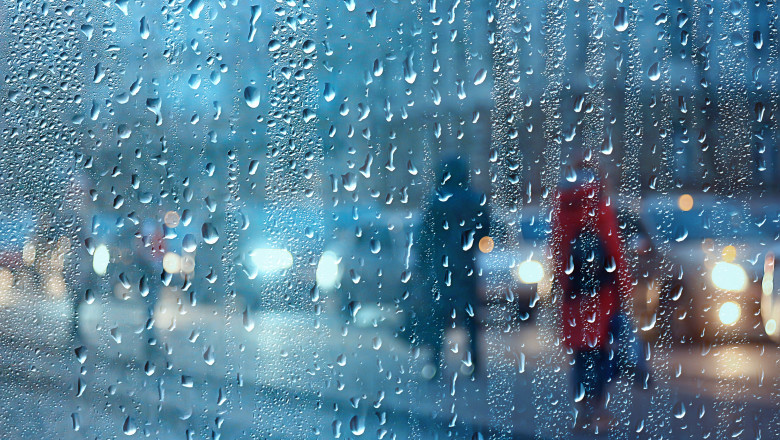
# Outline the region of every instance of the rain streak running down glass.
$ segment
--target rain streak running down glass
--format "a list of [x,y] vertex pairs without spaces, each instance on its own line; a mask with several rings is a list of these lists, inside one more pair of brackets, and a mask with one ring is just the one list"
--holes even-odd
[[780,281],[774,282],[780,248],[780,6],[773,0],[164,0],[17,0],[0,5],[0,109],[0,381],[0,439],[594,439],[780,439]]

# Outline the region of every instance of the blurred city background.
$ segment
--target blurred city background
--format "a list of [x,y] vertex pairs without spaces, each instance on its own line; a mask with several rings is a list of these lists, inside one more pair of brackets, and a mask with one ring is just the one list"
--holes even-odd
[[[652,3],[617,0],[495,1],[469,0],[172,0],[163,2],[34,0],[3,3],[0,184],[0,437],[82,439],[419,438],[522,439],[529,438],[766,439],[780,437],[780,288],[773,282],[780,245],[780,96],[780,44],[776,1],[669,0]],[[560,189],[583,179],[582,159],[595,169],[615,218],[631,284],[620,307],[630,324],[620,336],[638,348],[647,374],[635,381],[621,374],[609,379],[605,404],[615,419],[609,426],[577,426],[581,396],[571,383],[574,354],[561,339],[561,303],[566,295],[556,277],[566,264],[554,243]]]

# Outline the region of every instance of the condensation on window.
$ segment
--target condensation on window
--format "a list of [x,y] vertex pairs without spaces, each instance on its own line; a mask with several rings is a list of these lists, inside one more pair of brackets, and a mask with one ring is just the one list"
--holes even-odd
[[778,5],[772,0],[743,1],[669,0],[647,3],[601,0],[520,2],[513,0],[300,0],[62,1],[24,0],[2,4],[0,195],[0,438],[273,438],[481,439],[540,438],[755,439],[779,437],[780,291],[774,282],[775,257],[780,251]]

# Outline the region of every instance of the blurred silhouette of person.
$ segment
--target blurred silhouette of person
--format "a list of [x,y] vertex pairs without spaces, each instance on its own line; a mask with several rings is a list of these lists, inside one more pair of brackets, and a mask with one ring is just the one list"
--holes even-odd
[[433,350],[432,364],[422,374],[430,379],[437,376],[441,367],[444,336],[447,328],[455,328],[460,324],[467,332],[469,350],[464,356],[465,365],[472,367],[472,374],[477,374],[480,364],[477,308],[479,304],[476,261],[478,241],[488,234],[490,220],[485,196],[479,194],[469,186],[469,171],[467,163],[459,157],[452,157],[443,161],[434,195],[425,213],[419,240],[422,258],[422,268],[429,281],[428,286],[422,294],[424,300],[420,303],[412,323],[417,341]]
[[617,216],[595,167],[583,161],[568,171],[558,187],[553,213],[552,234],[556,281],[561,288],[561,325],[563,343],[572,350],[574,357],[572,376],[578,428],[595,427],[605,429],[612,425],[612,418],[606,408],[606,386],[611,377],[610,332],[613,319],[620,310],[623,296],[630,292],[631,283],[618,233]]

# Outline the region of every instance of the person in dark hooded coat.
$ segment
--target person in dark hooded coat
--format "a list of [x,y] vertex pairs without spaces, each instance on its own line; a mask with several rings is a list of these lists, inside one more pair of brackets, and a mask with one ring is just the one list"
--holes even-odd
[[420,294],[425,297],[417,311],[414,325],[416,337],[421,344],[430,347],[433,352],[432,362],[437,376],[441,367],[444,331],[448,328],[455,328],[460,324],[468,333],[469,351],[463,355],[466,365],[472,364],[474,373],[480,368],[477,310],[479,304],[476,259],[478,240],[489,233],[489,214],[485,196],[474,191],[469,184],[467,164],[458,157],[444,161],[435,193],[425,213],[422,229],[419,233],[421,266],[428,281],[426,289]]

